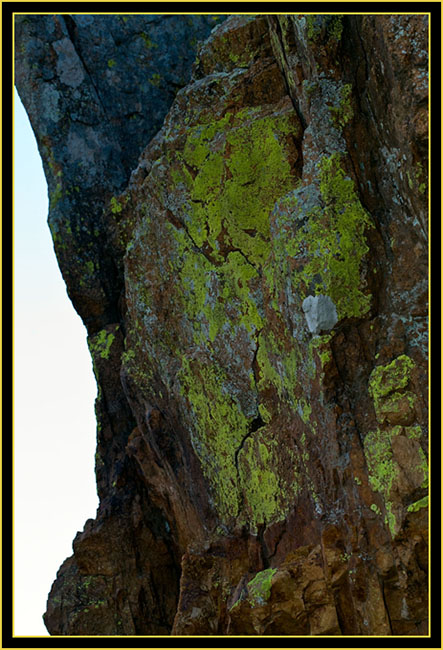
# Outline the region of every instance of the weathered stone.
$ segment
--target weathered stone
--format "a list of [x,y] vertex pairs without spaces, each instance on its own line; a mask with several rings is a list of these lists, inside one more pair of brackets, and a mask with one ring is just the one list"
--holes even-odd
[[[99,390],[96,470],[100,503],[98,515],[74,541],[74,555],[63,564],[51,591],[45,620],[51,634],[358,635],[425,634],[427,627],[427,156],[425,103],[427,95],[427,16],[230,16],[213,30],[199,50],[190,81],[187,77],[197,36],[207,36],[213,18],[176,16],[43,16],[17,19],[17,83],[37,135],[51,194],[49,219],[59,260],[72,300],[85,321]],[[91,590],[91,607],[85,603],[84,590]]]
[[322,331],[329,331],[335,326],[338,320],[336,308],[329,296],[318,295],[316,296],[309,296],[305,298],[302,304],[302,308],[304,312],[308,326],[309,331],[314,334],[318,334]]

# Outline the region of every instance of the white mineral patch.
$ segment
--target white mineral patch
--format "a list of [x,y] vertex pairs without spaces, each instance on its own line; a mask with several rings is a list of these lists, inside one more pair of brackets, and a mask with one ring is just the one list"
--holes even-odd
[[329,296],[321,295],[309,296],[303,301],[302,306],[303,311],[304,311],[309,331],[314,334],[318,334],[323,330],[327,331],[332,329],[338,321],[336,306]]

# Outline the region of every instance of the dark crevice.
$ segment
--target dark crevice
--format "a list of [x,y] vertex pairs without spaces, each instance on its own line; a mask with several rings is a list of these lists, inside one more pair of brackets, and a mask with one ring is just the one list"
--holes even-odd
[[191,235],[189,231],[184,222],[175,215],[169,210],[166,211],[166,216],[168,220],[175,228],[179,229],[183,229],[188,237],[192,243],[193,247],[201,254],[215,267],[220,266],[221,262],[215,259],[205,250],[197,244]]
[[228,252],[236,252],[240,253],[247,263],[257,270],[261,276],[261,267],[257,267],[254,263],[252,263],[248,257],[241,249],[237,248],[233,248]]
[[380,584],[380,586],[382,594],[383,602],[386,613],[388,620],[390,630],[390,634],[394,634],[390,615],[389,610],[386,599],[384,582],[381,579]]
[[272,559],[277,553],[278,547],[281,541],[286,533],[286,527],[284,527],[281,531],[276,540],[272,554],[269,555],[269,559]]
[[288,78],[288,71],[291,69],[287,59],[282,31],[278,16],[270,16],[268,19],[268,23],[271,34],[271,43],[276,45],[280,51],[281,55],[281,60],[274,51],[277,64],[282,74],[287,90],[288,95],[291,101],[302,126],[303,132],[307,127],[307,122],[302,112],[298,101],[291,87],[292,85]]
[[249,427],[248,431],[243,438],[239,446],[235,452],[235,464],[238,471],[238,458],[239,454],[244,447],[246,440],[250,438],[253,433],[264,426],[264,422],[260,416],[253,419]]
[[266,522],[262,523],[264,524],[259,524],[257,528],[257,538],[259,542],[261,551],[261,556],[263,564],[263,568],[266,569],[270,567],[270,558],[264,538],[264,534],[266,530],[267,526]]
[[361,49],[363,53],[365,64],[365,77],[367,83],[369,79],[369,61],[368,57],[360,31],[359,23],[361,18],[357,16],[354,20],[355,28],[360,44]]

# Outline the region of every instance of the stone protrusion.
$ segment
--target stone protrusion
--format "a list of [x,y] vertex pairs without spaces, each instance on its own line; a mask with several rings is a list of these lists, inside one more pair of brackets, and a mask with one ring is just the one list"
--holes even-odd
[[336,306],[332,300],[327,296],[321,294],[314,296],[311,295],[304,299],[302,306],[306,319],[308,325],[309,331],[315,335],[320,333],[322,331],[331,331],[338,321]]

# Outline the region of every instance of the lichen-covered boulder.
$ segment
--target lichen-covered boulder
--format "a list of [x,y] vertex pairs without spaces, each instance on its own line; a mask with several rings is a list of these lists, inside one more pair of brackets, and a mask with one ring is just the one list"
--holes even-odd
[[[161,128],[144,149],[127,185],[102,195],[103,213],[90,250],[72,229],[80,253],[99,250],[89,270],[103,289],[93,295],[80,264],[62,253],[71,235],[64,231],[56,247],[67,273],[80,274],[70,287],[91,297],[83,303],[99,389],[97,473],[101,502],[98,516],[74,541],[74,555],[62,568],[50,594],[46,621],[51,633],[191,634],[354,635],[426,634],[427,626],[427,225],[426,68],[427,16],[232,16],[216,26],[199,50],[189,83],[178,91]],[[72,84],[83,83],[62,27],[54,57],[70,97]],[[101,614],[94,617],[83,600],[87,590]],[[64,133],[69,166],[75,157],[68,131]],[[108,75],[119,69],[119,58],[109,53]],[[108,151],[104,135],[97,149]],[[96,271],[113,267],[115,276]]]

